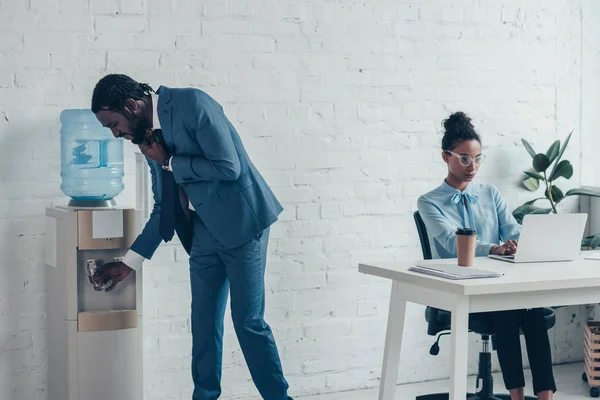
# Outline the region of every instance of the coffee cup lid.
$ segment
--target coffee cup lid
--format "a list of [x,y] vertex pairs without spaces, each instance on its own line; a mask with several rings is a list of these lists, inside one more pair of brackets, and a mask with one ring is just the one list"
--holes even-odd
[[477,231],[473,229],[467,228],[458,228],[456,232],[457,235],[466,235],[470,236],[477,235]]

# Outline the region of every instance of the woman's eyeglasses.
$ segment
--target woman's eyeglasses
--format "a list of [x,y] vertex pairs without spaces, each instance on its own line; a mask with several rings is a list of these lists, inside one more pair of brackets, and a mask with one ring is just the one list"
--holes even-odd
[[482,164],[485,159],[485,155],[483,154],[478,155],[474,158],[469,155],[462,154],[458,154],[448,150],[446,150],[445,153],[453,156],[458,158],[461,165],[466,167],[471,165],[473,163],[478,166]]

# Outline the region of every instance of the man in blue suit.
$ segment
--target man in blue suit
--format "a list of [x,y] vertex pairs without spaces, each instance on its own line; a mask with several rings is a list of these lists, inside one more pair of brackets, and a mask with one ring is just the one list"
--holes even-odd
[[271,329],[264,319],[265,297],[264,278],[270,225],[276,221],[283,208],[250,159],[237,132],[218,103],[203,91],[191,88],[173,89],[162,86],[155,93],[151,87],[124,75],[110,74],[97,83],[92,96],[92,110],[103,125],[111,130],[114,136],[133,141],[147,158],[151,173],[154,208],[143,230],[121,262],[107,264],[94,278],[99,281],[112,281],[109,291],[132,271],[140,268],[144,259],[150,259],[161,242],[172,240],[175,230],[190,258],[190,275],[192,298],[191,316],[193,341],[192,354],[193,399],[217,399],[221,393],[223,319],[229,291],[231,295],[231,312],[236,334],[254,382],[262,397],[268,400],[291,400]]

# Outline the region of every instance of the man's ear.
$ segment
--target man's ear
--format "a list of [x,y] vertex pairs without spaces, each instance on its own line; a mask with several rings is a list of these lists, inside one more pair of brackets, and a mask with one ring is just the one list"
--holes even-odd
[[135,99],[128,98],[125,102],[125,108],[129,110],[129,111],[133,113],[134,112],[140,107],[137,101],[133,100]]

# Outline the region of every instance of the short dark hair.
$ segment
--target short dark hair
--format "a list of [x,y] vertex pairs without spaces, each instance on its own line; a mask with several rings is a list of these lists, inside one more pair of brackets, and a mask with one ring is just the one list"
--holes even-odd
[[443,120],[443,125],[445,130],[442,142],[442,150],[447,151],[452,150],[463,142],[469,140],[476,140],[481,144],[481,139],[475,130],[470,118],[463,112],[459,111],[450,115],[447,119]]
[[144,100],[144,97],[149,96],[154,90],[147,84],[138,82],[128,76],[121,74],[109,74],[102,78],[96,85],[93,91],[91,106],[92,111],[96,113],[102,109],[107,109],[113,111],[121,111],[125,106],[126,99]]

